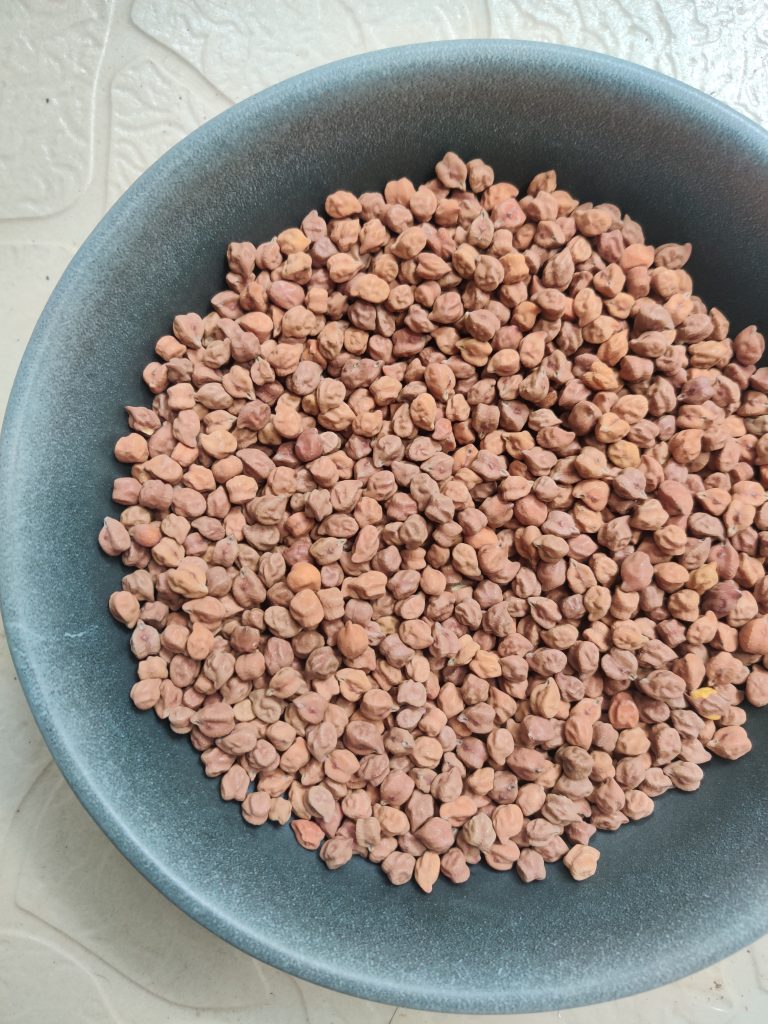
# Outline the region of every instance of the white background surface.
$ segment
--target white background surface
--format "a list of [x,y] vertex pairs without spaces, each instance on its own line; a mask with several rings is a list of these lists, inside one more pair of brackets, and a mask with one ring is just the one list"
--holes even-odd
[[[115,198],[158,156],[197,125],[253,92],[309,67],[367,49],[431,39],[494,36],[562,42],[608,52],[652,66],[710,92],[768,127],[768,7],[763,0],[606,0],[445,0],[441,3],[386,0],[0,0],[0,416],[30,331],[51,289],[74,251]],[[241,954],[188,919],[139,876],[88,818],[51,761],[20,692],[0,627],[0,1023],[5,1024],[316,1024],[431,1024],[457,1018],[368,1004],[294,980]],[[470,1018],[546,1024],[611,1024],[620,1016],[624,1024],[727,1024],[768,1019],[768,938],[713,968],[652,993],[596,1008],[511,1018]],[[691,865],[692,871],[718,871],[717,865]],[[712,906],[712,915],[728,914],[728,907]]]

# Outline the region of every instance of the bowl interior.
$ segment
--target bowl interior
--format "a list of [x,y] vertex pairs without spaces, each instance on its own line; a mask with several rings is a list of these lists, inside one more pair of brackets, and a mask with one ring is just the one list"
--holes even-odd
[[358,860],[335,874],[297,846],[287,829],[245,827],[236,806],[220,803],[217,782],[204,779],[192,748],[151,716],[134,712],[126,696],[135,676],[126,633],[107,615],[106,596],[119,585],[121,566],[99,554],[95,539],[117,470],[110,448],[125,426],[122,405],[148,401],[139,373],[176,311],[206,311],[209,295],[223,287],[225,245],[232,239],[263,240],[298,220],[334,189],[377,190],[391,176],[425,180],[445,149],[485,158],[503,178],[523,185],[539,170],[555,166],[562,185],[580,198],[615,202],[644,225],[649,241],[693,241],[691,268],[698,293],[724,311],[737,329],[765,317],[764,275],[768,260],[768,135],[707,97],[658,75],[595,54],[534,44],[476,42],[412,47],[352,59],[300,77],[247,101],[205,126],[158,162],[111,211],[75,258],[36,329],[14,390],[5,424],[0,481],[2,608],[19,674],[51,750],[89,811],[131,861],[182,908],[245,951],[308,979],[381,1001],[455,1011],[498,1012],[548,1009],[611,998],[660,984],[724,956],[768,929],[768,814],[768,715],[751,714],[752,755],[733,765],[710,764],[698,794],[665,796],[651,819],[596,839],[604,857],[594,880],[576,886],[558,864],[546,884],[525,887],[514,877],[479,868],[465,887],[440,881],[430,899],[408,886],[392,889],[379,871]]

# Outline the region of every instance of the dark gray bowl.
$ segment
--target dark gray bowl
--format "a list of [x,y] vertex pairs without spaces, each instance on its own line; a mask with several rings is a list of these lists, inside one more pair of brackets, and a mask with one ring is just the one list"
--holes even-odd
[[216,933],[262,960],[321,984],[388,1003],[465,1012],[538,1011],[613,998],[662,984],[725,956],[768,930],[768,716],[752,714],[753,755],[734,765],[711,764],[698,794],[665,796],[651,820],[598,838],[604,857],[596,879],[578,886],[557,866],[546,884],[525,887],[512,876],[480,869],[459,889],[442,880],[428,899],[409,886],[391,889],[380,872],[361,860],[334,874],[297,846],[287,829],[244,827],[236,807],[220,803],[217,785],[203,777],[193,750],[152,717],[134,712],[126,695],[135,675],[126,634],[106,613],[106,597],[119,583],[121,565],[100,556],[95,540],[116,470],[110,447],[124,428],[123,403],[146,400],[139,373],[175,311],[204,309],[223,276],[223,253],[230,239],[264,239],[300,218],[334,188],[377,189],[391,176],[425,179],[446,148],[490,160],[501,177],[525,184],[534,172],[555,165],[563,184],[582,198],[615,201],[643,223],[653,241],[693,240],[697,289],[740,327],[765,317],[765,269],[768,265],[768,134],[719,103],[668,78],[593,53],[529,43],[464,42],[388,50],[325,67],[268,90],[209,123],[162,158],[107,215],[71,263],[35,330],[16,382],[5,422],[0,469],[1,603],[19,677],[53,755],[88,811],[132,863],[174,902]]

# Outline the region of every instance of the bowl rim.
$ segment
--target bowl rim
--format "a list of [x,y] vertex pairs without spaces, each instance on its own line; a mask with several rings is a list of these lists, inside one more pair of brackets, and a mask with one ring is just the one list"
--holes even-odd
[[[198,892],[191,891],[174,874],[172,866],[149,855],[139,835],[132,833],[100,792],[87,765],[82,763],[46,709],[45,681],[35,674],[31,652],[34,634],[13,612],[12,558],[14,533],[23,528],[14,512],[16,457],[25,399],[34,386],[35,367],[44,356],[48,335],[55,332],[58,310],[65,305],[69,290],[87,271],[87,265],[108,242],[121,222],[141,205],[143,197],[172,176],[174,164],[194,157],[194,147],[237,118],[245,106],[254,114],[290,104],[302,91],[332,89],[340,76],[364,77],[404,63],[502,54],[509,62],[558,60],[565,75],[593,67],[597,80],[608,77],[645,93],[652,92],[681,109],[726,122],[744,143],[768,162],[768,132],[756,122],[717,99],[661,72],[597,51],[529,40],[460,39],[398,46],[368,52],[321,65],[281,81],[237,103],[210,119],[159,157],[108,210],[75,253],[48,300],[27,345],[11,391],[0,435],[0,576],[0,610],[4,618],[9,649],[26,699],[52,756],[86,811],[122,854],[159,891],[198,923],[249,955],[300,978],[343,993],[398,1006],[431,1011],[506,1013],[496,994],[475,990],[466,996],[459,1007],[450,992],[423,989],[367,975],[336,962],[333,967],[318,966],[311,957],[263,936],[257,937],[232,922]],[[651,987],[658,987],[706,967],[754,941],[768,929],[767,913],[756,908],[753,918],[732,922],[716,954],[693,947],[677,954],[671,964],[659,964]],[[583,977],[561,1008],[591,1004],[606,999],[598,978]],[[519,1000],[513,1012],[552,1010],[545,996]],[[617,999],[648,990],[648,983],[633,976],[611,997]]]

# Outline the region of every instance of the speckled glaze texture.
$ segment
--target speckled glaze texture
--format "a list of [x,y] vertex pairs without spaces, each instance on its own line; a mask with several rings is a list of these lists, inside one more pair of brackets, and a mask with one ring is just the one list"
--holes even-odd
[[204,126],[165,156],[126,193],[81,248],[47,306],[25,355],[6,416],[0,456],[0,581],[2,607],[15,664],[43,734],[69,782],[96,821],[137,868],[183,910],[244,951],[302,977],[364,997],[412,1007],[483,1013],[561,1008],[618,997],[665,983],[721,958],[768,930],[768,715],[751,715],[754,754],[733,765],[709,764],[699,793],[665,796],[650,820],[597,838],[604,855],[596,878],[576,886],[558,864],[545,885],[524,887],[512,877],[478,869],[465,887],[440,881],[430,899],[408,886],[396,890],[361,860],[334,874],[297,846],[287,829],[245,827],[235,806],[223,804],[186,740],[131,707],[126,696],[135,674],[125,632],[106,614],[106,596],[119,584],[120,566],[102,556],[94,542],[115,473],[110,446],[124,428],[123,404],[146,401],[139,372],[176,310],[202,311],[224,272],[223,250],[231,239],[264,239],[297,220],[334,188],[374,189],[402,173],[420,181],[448,147],[491,162],[500,176],[524,184],[535,171],[555,165],[564,186],[583,198],[616,202],[643,224],[651,241],[692,240],[696,289],[740,326],[765,320],[765,268],[768,264],[768,134],[707,96],[662,76],[594,53],[532,43],[458,42],[384,51],[321,68],[259,94]]

